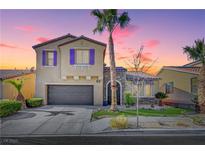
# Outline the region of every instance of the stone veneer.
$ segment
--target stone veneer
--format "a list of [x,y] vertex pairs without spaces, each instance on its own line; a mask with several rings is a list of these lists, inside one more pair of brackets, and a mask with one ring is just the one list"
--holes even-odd
[[[119,81],[121,83],[122,87],[122,95],[121,93],[122,97],[122,104],[124,104],[124,94],[126,83],[126,74],[127,70],[125,68],[121,67],[116,67],[117,77],[116,76],[118,82]],[[106,86],[107,84],[110,80],[110,68],[108,67],[104,67],[104,80],[103,87],[104,85],[103,91],[103,95],[104,101],[108,101],[106,99]]]

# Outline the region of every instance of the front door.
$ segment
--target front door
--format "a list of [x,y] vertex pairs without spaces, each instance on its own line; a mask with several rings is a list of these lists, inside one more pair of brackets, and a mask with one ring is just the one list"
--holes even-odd
[[[121,88],[119,83],[117,82],[116,81],[117,87],[117,105],[120,105],[120,99],[121,95],[120,97],[121,93],[119,92],[121,91],[120,87]],[[108,104],[111,105],[111,83],[109,83],[108,86]]]

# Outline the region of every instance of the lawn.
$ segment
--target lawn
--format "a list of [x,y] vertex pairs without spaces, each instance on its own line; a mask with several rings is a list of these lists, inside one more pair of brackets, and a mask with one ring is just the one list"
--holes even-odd
[[[139,109],[139,115],[142,116],[173,116],[177,116],[187,114],[189,112],[191,112],[191,110],[181,109],[179,108],[169,107],[160,110],[150,109]],[[100,119],[106,117],[111,117],[120,115],[131,116],[136,116],[137,114],[137,110],[131,109],[124,109],[126,110],[111,112],[113,111],[105,110],[101,110],[94,112],[93,111],[92,117],[95,119]]]

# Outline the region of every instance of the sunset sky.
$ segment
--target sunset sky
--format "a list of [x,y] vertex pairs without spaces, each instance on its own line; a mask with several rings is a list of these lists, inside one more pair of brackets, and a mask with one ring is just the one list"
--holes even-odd
[[[148,62],[157,58],[159,59],[155,64],[153,70],[156,71],[160,69],[163,65],[182,65],[188,62],[187,56],[183,54],[182,46],[183,47],[187,45],[192,45],[194,40],[196,39],[205,37],[205,10],[120,10],[120,12],[127,11],[131,19],[130,24],[126,29],[122,30],[117,29],[114,34],[115,48],[117,66],[126,66],[126,61],[130,59],[135,52],[139,49],[141,45],[144,45],[144,49],[143,54],[144,60]],[[95,27],[96,23],[96,19],[90,15],[90,10],[0,10],[0,69],[14,69],[12,68],[22,69],[29,68],[33,66],[35,67],[35,53],[32,46],[50,39],[70,33],[77,36],[84,35],[91,38],[107,43],[107,33],[99,34],[94,35],[92,31]],[[107,55],[105,61],[108,65],[109,63]]]

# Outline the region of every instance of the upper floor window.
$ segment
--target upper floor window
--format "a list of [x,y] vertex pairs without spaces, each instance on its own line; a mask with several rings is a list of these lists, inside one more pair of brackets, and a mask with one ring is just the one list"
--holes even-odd
[[51,51],[53,50],[43,50],[42,55],[42,62],[43,66],[56,66],[57,64],[57,51],[55,50]]
[[77,49],[71,48],[70,51],[70,65],[94,65],[95,63],[95,49],[91,48],[92,49]]
[[54,52],[52,51],[47,51],[47,54],[46,58],[47,56],[46,60],[46,64],[49,66],[53,66],[54,54]]
[[75,51],[76,57],[75,56],[76,60],[75,58],[76,64],[89,64],[89,50],[77,50]]
[[174,83],[173,82],[169,82],[165,84],[165,93],[170,94],[168,93],[173,93],[174,91]]

